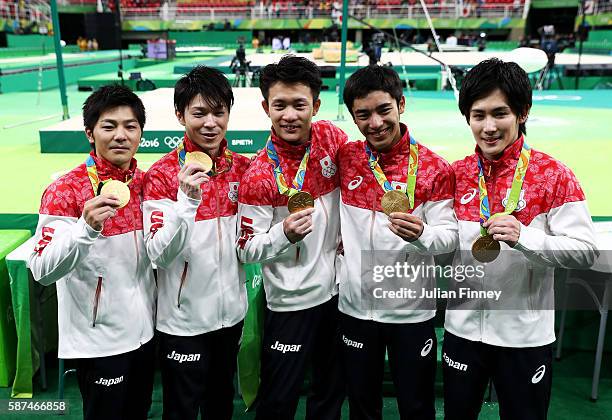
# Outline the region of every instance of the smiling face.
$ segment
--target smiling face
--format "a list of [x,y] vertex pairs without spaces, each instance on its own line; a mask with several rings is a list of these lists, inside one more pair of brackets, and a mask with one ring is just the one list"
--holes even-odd
[[513,112],[508,103],[506,96],[501,90],[497,89],[487,96],[475,101],[470,109],[469,118],[469,124],[476,142],[480,148],[485,158],[491,160],[499,158],[507,147],[512,144],[519,138],[519,124],[526,122],[528,111],[523,116],[518,116]]
[[301,83],[290,84],[286,84],[282,82],[276,82],[270,86],[268,96],[268,101],[262,101],[262,105],[267,115],[270,117],[274,130],[278,137],[290,143],[301,144],[309,140],[312,119],[317,113],[320,106],[320,99],[314,100],[310,87]]
[[362,98],[355,98],[352,107],[353,118],[361,133],[365,136],[366,140],[374,150],[382,152],[387,151],[401,139],[400,116],[404,111],[405,105],[405,99],[402,95],[399,104],[395,100],[388,92],[376,90],[371,92],[366,96]]
[[220,145],[225,137],[230,116],[229,111],[225,105],[213,107],[205,101],[199,93],[190,102],[183,112],[176,111],[176,115],[179,121],[185,128],[186,133],[188,137],[208,154],[212,157],[216,157],[219,151]]
[[129,168],[131,160],[137,151],[142,134],[142,130],[131,107],[127,106],[119,106],[105,111],[101,113],[99,118],[92,130],[88,129],[85,130],[89,142],[95,146],[95,150],[96,156],[101,157],[118,167],[125,170]]

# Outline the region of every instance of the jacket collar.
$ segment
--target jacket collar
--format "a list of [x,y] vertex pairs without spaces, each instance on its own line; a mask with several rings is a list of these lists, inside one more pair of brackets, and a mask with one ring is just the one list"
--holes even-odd
[[499,158],[495,160],[489,160],[484,157],[480,148],[476,145],[475,151],[483,166],[484,174],[488,177],[493,172],[500,172],[507,168],[515,168],[523,146],[524,140],[524,136],[522,135],[514,142],[507,147]]
[[94,151],[90,151],[90,155],[93,159],[95,163],[98,176],[101,180],[113,179],[125,182],[133,178],[137,167],[137,163],[136,159],[132,158],[128,169],[124,170],[116,166],[102,157],[96,155]]
[[[400,132],[402,136],[397,143],[393,145],[391,149],[385,152],[378,152],[372,149],[373,155],[376,157],[380,157],[378,162],[383,162],[392,160],[394,158],[403,154],[409,154],[409,139],[410,137],[408,127],[404,124],[400,122]],[[366,139],[364,143],[364,150],[366,145],[370,146]]]
[[311,127],[311,131],[309,139],[307,142],[300,144],[291,143],[284,140],[277,136],[277,135],[272,127],[270,136],[273,144],[279,156],[286,158],[298,160],[302,159],[306,151],[306,148],[312,144],[313,138],[317,136],[317,130],[315,128],[314,123]]

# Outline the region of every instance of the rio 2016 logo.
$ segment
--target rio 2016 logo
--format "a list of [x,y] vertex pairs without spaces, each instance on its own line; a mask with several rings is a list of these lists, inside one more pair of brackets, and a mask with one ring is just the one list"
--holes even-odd
[[158,138],[155,138],[151,140],[147,140],[146,138],[142,137],[140,142],[139,145],[140,148],[156,148],[160,146],[160,144]]
[[183,137],[175,136],[166,136],[164,139],[164,143],[171,149],[175,149],[184,138]]
[[[162,145],[158,137],[151,139],[146,139],[145,137],[141,137],[139,145],[140,148],[158,148]],[[183,141],[183,137],[175,136],[165,136],[163,140],[164,144],[170,149],[174,149]]]

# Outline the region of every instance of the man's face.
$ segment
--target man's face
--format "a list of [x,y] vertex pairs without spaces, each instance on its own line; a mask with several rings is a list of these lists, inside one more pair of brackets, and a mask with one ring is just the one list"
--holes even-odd
[[190,102],[183,112],[176,111],[176,115],[180,123],[184,126],[188,137],[205,151],[213,155],[217,152],[221,143],[225,137],[230,116],[229,111],[225,105],[213,109],[198,93]]
[[352,106],[353,119],[362,134],[365,136],[366,140],[374,150],[383,152],[387,151],[400,140],[401,136],[400,123],[400,114],[404,113],[405,103],[405,98],[402,96],[398,107],[396,100],[387,92],[381,91],[372,91],[367,96],[355,99]]
[[137,150],[141,139],[142,130],[134,113],[130,106],[122,105],[102,112],[93,130],[86,129],[86,134],[90,143],[95,145],[95,151],[97,156],[105,159],[121,169],[128,169],[131,161]]
[[476,142],[480,148],[485,158],[491,160],[499,158],[507,147],[516,141],[519,135],[519,124],[526,121],[528,112],[523,116],[517,116],[512,110],[508,104],[506,96],[501,90],[497,89],[487,96],[474,102],[470,110],[469,117],[469,124]]
[[266,113],[270,117],[275,133],[282,139],[291,143],[300,144],[308,141],[310,134],[312,119],[318,112],[320,105],[320,99],[314,100],[310,87],[302,83],[288,84],[281,82],[276,82],[271,85],[269,90],[268,101],[262,101],[262,105]]

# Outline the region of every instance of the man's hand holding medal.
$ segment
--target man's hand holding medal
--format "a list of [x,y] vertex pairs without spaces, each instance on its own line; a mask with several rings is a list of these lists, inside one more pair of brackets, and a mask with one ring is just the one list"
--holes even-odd
[[521,229],[521,224],[513,215],[503,215],[501,216],[493,217],[487,220],[483,225],[489,235],[492,235],[493,240],[507,243],[510,247],[514,247],[518,242]]
[[185,163],[181,168],[178,174],[179,188],[190,198],[200,200],[202,195],[200,187],[202,183],[210,181],[209,173],[213,166],[212,159],[206,154],[202,152],[191,152],[186,154]]
[[83,217],[87,223],[95,230],[99,232],[103,230],[103,227],[106,220],[116,215],[117,210],[127,205],[130,200],[131,193],[128,185],[131,181],[131,179],[126,182],[111,179],[101,182],[99,178],[95,163],[91,155],[86,162],[87,171],[94,193],[94,197],[86,202],[83,209]]

